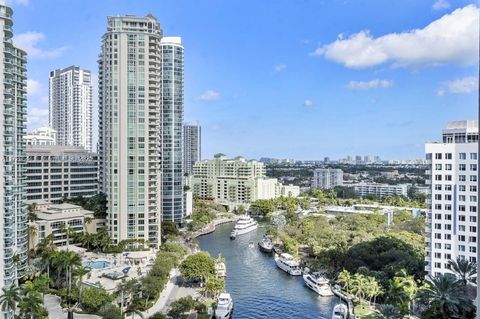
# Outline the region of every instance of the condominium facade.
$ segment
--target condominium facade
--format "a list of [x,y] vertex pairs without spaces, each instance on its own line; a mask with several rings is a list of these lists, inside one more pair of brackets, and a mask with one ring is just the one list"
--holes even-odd
[[27,145],[56,145],[56,139],[57,131],[51,128],[47,127],[41,127],[36,129],[34,129],[31,133],[24,135],[24,139]]
[[99,189],[98,162],[98,158],[97,154],[88,151],[81,147],[58,145],[27,145],[26,150],[27,159],[26,172],[26,199],[32,202],[41,201],[49,201],[53,203],[57,203],[61,202],[63,198],[81,197],[89,197],[98,193]]
[[160,42],[161,57],[160,70],[161,86],[160,84],[161,126],[161,147],[162,191],[161,202],[162,200],[162,220],[172,221],[180,224],[185,216],[184,209],[184,201],[183,188],[184,184],[183,167],[183,127],[184,105],[184,49],[180,37],[163,37]]
[[353,187],[355,192],[360,196],[376,195],[377,196],[407,196],[408,194],[409,185],[405,184],[399,184],[395,185],[374,183],[370,183],[361,182],[361,183],[347,185]]
[[312,184],[313,188],[328,189],[343,185],[343,171],[340,169],[326,168],[314,169],[313,182]]
[[[99,150],[101,190],[107,195],[107,214],[108,226],[112,239],[117,242],[126,239],[144,239],[149,241],[152,246],[158,246],[160,242],[162,180],[161,175],[161,124],[162,98],[169,99],[170,95],[161,91],[162,31],[158,20],[150,14],[145,17],[127,16],[108,17],[107,30],[102,39],[101,53],[99,57]],[[181,173],[181,153],[180,155],[180,175]]]
[[478,121],[457,121],[449,123],[442,133],[442,141],[437,143],[425,143],[426,160],[430,167],[426,172],[428,177],[427,183],[431,187],[428,202],[430,210],[427,215],[426,240],[426,270],[431,276],[450,272],[448,261],[460,258],[476,262],[477,258],[478,240],[477,236],[478,200]]
[[253,201],[260,199],[270,199],[282,196],[298,196],[300,187],[291,185],[285,186],[278,182],[276,178],[267,178],[264,163],[253,160],[249,161],[242,157],[238,157],[233,159],[228,159],[224,154],[216,154],[213,160],[203,160],[195,163],[193,175],[189,179],[189,184],[192,189],[193,193],[197,198],[213,200],[232,209],[241,205],[246,207]]
[[[2,58],[0,74],[2,78],[0,88],[1,104],[1,118],[0,133],[2,137],[0,141],[0,154],[3,160],[0,166],[0,203],[2,215],[0,219],[0,289],[15,284],[17,279],[21,277],[23,270],[27,264],[28,233],[26,204],[24,191],[25,165],[26,160],[25,153],[25,143],[23,139],[25,134],[27,105],[26,100],[27,95],[26,88],[26,53],[12,45],[12,18],[13,12],[11,8],[0,4],[0,34],[2,38],[0,42]],[[5,318],[13,318],[13,312],[1,314]]]
[[189,176],[193,174],[193,167],[196,162],[201,160],[201,127],[199,123],[184,124],[183,132],[183,154],[184,158],[183,160],[184,174]]
[[63,69],[58,69],[50,72],[49,81],[49,116],[50,126],[57,131],[57,143],[60,145],[66,145],[82,147],[92,152],[92,88],[91,71],[82,69],[77,66],[71,66]]

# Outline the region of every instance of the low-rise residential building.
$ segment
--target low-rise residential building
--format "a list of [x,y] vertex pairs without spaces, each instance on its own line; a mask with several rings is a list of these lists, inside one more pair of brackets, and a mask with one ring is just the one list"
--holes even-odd
[[341,169],[323,168],[314,170],[313,182],[312,184],[313,188],[328,189],[333,188],[336,186],[343,186],[343,172]]
[[228,159],[224,154],[217,154],[213,160],[205,160],[195,163],[193,171],[195,173],[190,177],[189,184],[195,196],[202,199],[212,199],[221,204],[227,206],[232,209],[241,205],[247,206],[253,201],[260,199],[270,199],[282,196],[298,196],[300,190],[298,186],[289,185],[287,186],[282,185],[276,178],[267,178],[264,163],[253,160],[249,161],[242,157],[238,157],[234,159]]
[[26,183],[26,189],[27,200],[32,201],[45,200],[54,203],[59,203],[65,197],[69,198],[78,196],[89,197],[98,193],[98,161],[97,154],[89,152],[81,147],[56,145],[28,145],[26,151],[27,158]]
[[26,145],[56,145],[57,143],[56,144],[57,131],[49,127],[41,127],[34,130],[29,134],[25,135],[24,138]]
[[[30,223],[29,249],[34,249],[41,240],[52,234],[53,236],[53,243],[57,246],[64,246],[68,244],[67,239],[67,230],[69,229],[74,233],[79,233],[84,232],[95,233],[106,225],[106,219],[95,219],[93,211],[86,210],[79,206],[67,203],[58,204],[54,204],[44,201],[30,201],[31,204],[35,203],[35,212],[37,219]],[[69,236],[70,244],[74,240]]]
[[373,195],[382,196],[392,196],[396,195],[401,196],[408,196],[408,191],[409,185],[405,184],[390,185],[390,184],[367,183],[361,182],[362,183],[352,184],[348,186],[353,187],[356,193],[361,196]]

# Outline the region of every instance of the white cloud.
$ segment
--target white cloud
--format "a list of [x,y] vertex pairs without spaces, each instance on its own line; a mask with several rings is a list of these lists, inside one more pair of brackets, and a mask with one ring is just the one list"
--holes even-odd
[[447,81],[443,82],[437,92],[437,95],[442,96],[447,93],[452,94],[466,94],[474,92],[478,89],[478,81],[477,77],[471,76],[466,78],[456,79],[451,81]]
[[221,99],[221,97],[220,93],[214,90],[207,90],[198,97],[197,98],[198,100],[207,101],[216,101]]
[[350,68],[364,68],[391,62],[393,66],[410,67],[452,64],[463,65],[471,65],[477,62],[479,52],[478,41],[479,36],[478,29],[480,10],[473,5],[458,9],[432,22],[424,28],[411,30],[399,33],[392,33],[377,37],[372,36],[368,30],[361,31],[348,37],[341,35],[336,41],[318,48],[311,54],[315,56],[324,56],[328,59]]
[[29,96],[32,96],[40,94],[42,92],[42,88],[41,83],[33,79],[28,79],[27,82],[27,92]]
[[438,10],[447,9],[450,7],[450,3],[446,0],[436,0],[433,5],[432,7],[434,10]]
[[310,99],[306,99],[305,101],[304,99],[303,106],[309,107],[314,105],[314,101]]
[[28,113],[27,122],[29,126],[33,127],[46,126],[48,125],[49,117],[49,113],[48,108],[42,108],[32,107],[28,109]]
[[12,5],[17,4],[25,6],[28,6],[29,4],[29,0],[7,0],[4,2],[8,5]]
[[287,65],[285,64],[279,64],[274,67],[275,72],[280,72],[286,69],[287,67]]
[[379,79],[372,79],[374,80],[366,81],[351,81],[345,86],[348,88],[354,90],[366,90],[378,88],[391,88],[393,85],[393,81],[389,80]]
[[50,49],[43,49],[38,47],[39,44],[47,38],[43,33],[39,32],[26,32],[14,36],[13,41],[15,45],[24,50],[25,50],[30,58],[43,59],[52,59],[61,56],[68,47],[62,47]]

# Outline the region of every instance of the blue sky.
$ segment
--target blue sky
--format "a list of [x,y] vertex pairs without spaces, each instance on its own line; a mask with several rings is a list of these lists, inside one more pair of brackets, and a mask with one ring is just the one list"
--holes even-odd
[[389,159],[423,158],[423,144],[427,141],[437,140],[447,121],[476,118],[478,37],[478,10],[473,1],[458,0],[274,0],[134,0],[11,0],[14,11],[15,42],[29,52],[29,129],[48,123],[48,71],[75,64],[97,73],[97,60],[101,37],[106,28],[106,16],[130,14],[145,15],[150,12],[158,18],[166,36],[182,36],[185,47],[185,121],[199,120],[203,127],[203,157],[208,158],[219,151],[230,156],[242,155],[252,159],[263,156],[302,159],[339,158],[350,154],[377,155]]

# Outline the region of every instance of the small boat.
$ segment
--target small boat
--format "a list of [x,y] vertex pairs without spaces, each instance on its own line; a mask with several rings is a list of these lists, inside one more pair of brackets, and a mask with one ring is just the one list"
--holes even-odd
[[250,232],[258,228],[258,224],[254,219],[247,215],[242,215],[238,220],[233,230],[236,231],[236,235],[242,235]]
[[261,241],[258,242],[259,249],[264,252],[269,253],[271,253],[273,249],[273,245],[272,241],[268,236],[264,236]]
[[226,267],[225,263],[221,262],[219,262],[215,264],[215,273],[217,277],[222,278],[226,277],[227,276],[226,271]]
[[317,272],[313,272],[315,273],[311,273],[303,274],[303,280],[306,286],[308,287],[323,297],[329,296],[333,296],[334,294],[329,284],[329,280]]
[[230,238],[231,240],[235,240],[237,236],[237,231],[234,229],[233,229],[230,234]]
[[277,267],[283,270],[289,274],[293,276],[298,276],[302,274],[302,272],[299,263],[290,254],[286,253],[281,253],[283,254],[277,255],[274,257]]
[[348,315],[348,308],[345,304],[341,303],[335,305],[333,311],[332,315],[332,319],[347,319]]
[[233,310],[233,301],[229,293],[221,293],[218,298],[218,299],[215,311],[215,319],[223,319],[230,318],[232,314]]

